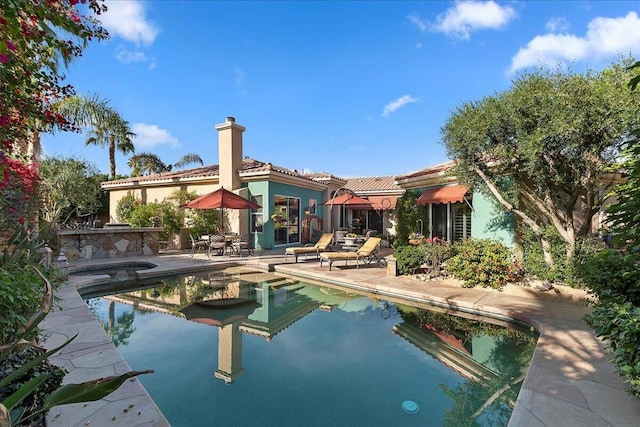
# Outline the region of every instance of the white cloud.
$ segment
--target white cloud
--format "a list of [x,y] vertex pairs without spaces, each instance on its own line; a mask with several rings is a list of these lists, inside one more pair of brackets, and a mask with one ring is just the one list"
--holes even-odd
[[550,19],[545,26],[548,31],[554,33],[567,31],[569,27],[569,22],[565,18],[559,17],[555,17]]
[[180,145],[177,139],[169,131],[160,128],[156,125],[151,125],[144,123],[137,123],[132,126],[132,131],[137,135],[133,139],[134,145],[138,148],[150,148],[157,145],[165,144],[169,144],[173,147],[179,147]]
[[470,38],[470,33],[475,30],[490,29],[496,29],[502,27],[518,15],[511,6],[500,6],[494,1],[483,2],[477,1],[458,1],[453,8],[448,9],[444,14],[440,14],[437,18],[437,23],[433,27],[434,30],[466,40]]
[[116,35],[128,41],[141,45],[151,45],[154,41],[159,31],[152,22],[145,17],[145,4],[139,1],[123,0],[105,2],[109,10],[98,17],[105,28],[109,31],[111,35]]
[[149,60],[145,53],[140,51],[131,51],[126,49],[122,46],[119,46],[116,50],[116,58],[121,62],[126,64],[136,62],[145,62]]
[[136,63],[148,63],[148,69],[155,69],[157,65],[155,59],[147,56],[144,52],[137,50],[133,51],[129,50],[122,46],[118,46],[116,50],[116,59],[121,62],[125,64]]
[[412,14],[408,16],[409,21],[422,33],[426,32],[427,28],[428,28],[427,24],[419,15],[415,14]]
[[418,99],[409,95],[405,95],[387,104],[384,108],[382,114],[383,117],[388,117],[392,113],[404,106],[410,103],[417,102]]
[[584,60],[590,58],[600,58],[608,56],[634,54],[640,54],[640,19],[635,12],[629,12],[626,16],[617,18],[607,18],[599,17],[592,20],[588,25],[587,32],[584,37],[568,34],[548,34],[537,36],[533,39],[511,59],[510,73],[531,66],[565,64],[569,62]]

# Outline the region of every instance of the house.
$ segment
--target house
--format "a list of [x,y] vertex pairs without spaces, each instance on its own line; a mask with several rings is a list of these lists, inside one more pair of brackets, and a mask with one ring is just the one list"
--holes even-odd
[[432,166],[410,174],[395,176],[396,183],[405,190],[419,190],[421,193],[417,200],[418,204],[429,206],[429,223],[422,234],[432,238],[437,237],[449,241],[461,240],[465,238],[489,238],[500,241],[506,246],[514,248],[516,239],[515,222],[512,214],[507,212],[498,204],[496,200],[477,189],[470,189],[458,183],[456,177],[450,173],[455,166],[454,161]]
[[[304,174],[297,171],[247,157],[243,153],[243,134],[246,128],[236,123],[234,117],[227,117],[225,122],[214,126],[218,133],[219,164],[183,170],[103,182],[100,186],[108,192],[111,221],[117,221],[116,208],[119,200],[130,193],[143,202],[161,202],[178,189],[203,195],[223,187],[257,203],[263,208],[256,210],[225,210],[232,230],[241,234],[252,233],[255,247],[267,249],[307,243],[315,230],[326,232],[341,229],[348,229],[360,233],[367,229],[375,230],[384,235],[393,234],[394,212],[398,198],[408,189],[419,190],[423,192],[417,202],[429,206],[429,223],[423,232],[431,237],[439,237],[451,241],[469,237],[479,238],[490,237],[500,240],[506,245],[514,247],[514,234],[513,217],[504,214],[496,203],[477,190],[469,190],[461,186],[448,173],[453,167],[453,162],[438,165],[405,175],[349,178],[341,178],[326,172]],[[367,205],[352,206],[324,204],[343,191],[353,193],[367,200]],[[180,244],[183,248],[187,246],[188,236],[182,235]]]

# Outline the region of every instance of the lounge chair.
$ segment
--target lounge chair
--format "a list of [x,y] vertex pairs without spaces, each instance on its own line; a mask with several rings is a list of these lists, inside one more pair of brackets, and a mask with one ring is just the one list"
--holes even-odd
[[333,233],[324,233],[320,238],[317,243],[313,246],[293,247],[286,248],[285,255],[285,261],[289,255],[294,255],[297,264],[299,255],[304,254],[315,254],[317,258],[321,252],[326,251],[331,244],[333,240]]
[[360,259],[368,263],[375,261],[377,264],[381,261],[377,256],[376,252],[381,242],[381,238],[375,237],[370,237],[356,252],[324,252],[320,253],[320,266],[322,266],[323,261],[328,261],[330,272],[333,262],[344,260],[346,265],[349,260],[356,260],[356,268],[358,268]]

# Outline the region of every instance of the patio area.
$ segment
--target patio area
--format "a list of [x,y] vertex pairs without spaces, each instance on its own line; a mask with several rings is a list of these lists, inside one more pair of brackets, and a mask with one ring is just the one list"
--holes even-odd
[[[480,314],[500,321],[513,319],[533,325],[541,335],[510,421],[510,426],[635,426],[640,418],[640,400],[626,394],[623,382],[617,375],[601,342],[581,319],[590,310],[586,306],[559,299],[551,299],[540,292],[532,292],[521,295],[509,295],[488,289],[465,289],[436,281],[426,282],[406,277],[387,277],[385,268],[362,265],[357,270],[353,264],[335,266],[331,272],[314,259],[295,263],[292,259],[285,261],[283,251],[263,251],[252,257],[211,257],[199,253],[191,259],[186,252],[158,256],[127,258],[132,262],[152,262],[156,267],[144,271],[144,277],[161,276],[186,271],[203,270],[230,262],[252,264],[311,282],[321,282],[372,294],[393,301],[409,300],[420,305],[433,305],[459,311],[471,316]],[[99,276],[71,277],[69,284],[58,292],[63,310],[50,314],[42,325],[51,338],[44,345],[50,349],[62,340],[79,332],[78,338],[51,361],[69,370],[66,381],[75,382],[126,372],[129,368],[82,300],[76,289],[104,279]],[[117,425],[122,426],[160,426],[169,425],[137,379],[132,379],[107,398],[100,401],[54,408],[47,418],[49,426]],[[119,261],[101,260],[105,264]]]

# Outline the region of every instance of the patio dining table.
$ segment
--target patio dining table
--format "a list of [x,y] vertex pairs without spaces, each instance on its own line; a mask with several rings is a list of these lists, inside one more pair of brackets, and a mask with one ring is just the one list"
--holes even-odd
[[[224,241],[225,245],[222,254],[225,255],[232,255],[236,253],[233,247],[233,242],[239,239],[240,235],[236,233],[225,233],[224,237]],[[199,238],[208,243],[208,254],[210,257],[212,246],[211,235],[204,235]]]

